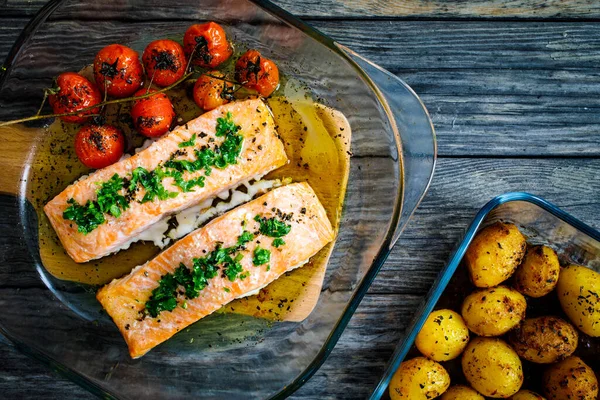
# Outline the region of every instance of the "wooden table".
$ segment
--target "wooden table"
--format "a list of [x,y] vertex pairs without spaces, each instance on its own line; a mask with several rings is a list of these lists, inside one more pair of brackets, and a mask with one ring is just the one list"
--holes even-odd
[[[277,0],[277,4],[301,17],[335,39],[398,75],[414,88],[429,109],[438,135],[439,161],[431,189],[325,365],[297,394],[297,398],[365,398],[372,390],[414,310],[428,290],[476,211],[492,197],[503,192],[521,190],[540,195],[595,227],[600,226],[600,3],[589,0],[475,0],[470,2],[433,0],[382,1],[378,0],[308,0],[301,3],[293,0]],[[0,346],[0,398],[91,398],[87,392],[5,344]],[[45,0],[0,0],[0,60],[4,58],[23,28]]]

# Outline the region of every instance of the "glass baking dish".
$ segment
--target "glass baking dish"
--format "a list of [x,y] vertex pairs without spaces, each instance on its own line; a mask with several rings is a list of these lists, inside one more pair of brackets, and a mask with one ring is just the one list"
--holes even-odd
[[[527,238],[529,243],[548,245],[556,250],[561,263],[581,264],[600,272],[600,232],[583,223],[554,205],[536,196],[521,192],[515,192],[501,195],[491,200],[478,212],[448,263],[439,275],[406,331],[404,338],[397,346],[387,366],[384,374],[369,399],[389,399],[388,386],[393,375],[400,364],[407,356],[412,357],[420,354],[413,345],[416,337],[427,318],[440,301],[440,308],[459,309],[465,289],[465,284],[470,285],[466,271],[462,266],[461,261],[472,240],[480,229],[498,221],[514,223]],[[591,346],[582,342],[588,339],[581,339],[576,355],[587,358],[583,360],[589,362]],[[592,355],[596,364],[591,365],[595,371],[598,367],[598,353]],[[458,364],[454,365],[450,360],[449,368],[455,367],[460,368]],[[577,352],[584,351],[585,356]]]
[[311,377],[328,356],[428,187],[436,160],[435,134],[427,111],[415,93],[399,79],[266,1],[231,0],[131,1],[106,2],[65,0],[49,2],[32,20],[14,46],[0,75],[0,122],[35,114],[44,88],[51,86],[52,78],[64,71],[78,71],[105,45],[116,42],[129,45],[139,52],[153,39],[180,36],[190,24],[214,19],[223,25],[235,42],[267,52],[287,75],[305,82],[319,101],[346,114],[353,131],[349,182],[338,236],[317,305],[308,318],[300,322],[271,323],[257,318],[232,314],[210,315],[140,359],[131,360],[120,334],[95,300],[93,288],[53,278],[44,268],[39,255],[37,221],[40,216],[27,198],[37,183],[31,180],[31,170],[44,167],[35,162],[36,147],[46,131],[44,124],[34,123],[15,128],[0,128],[0,201],[3,211],[0,221],[5,228],[0,249],[0,303],[6,311],[0,314],[0,332],[17,347],[101,397],[116,398],[281,398],[291,394]]

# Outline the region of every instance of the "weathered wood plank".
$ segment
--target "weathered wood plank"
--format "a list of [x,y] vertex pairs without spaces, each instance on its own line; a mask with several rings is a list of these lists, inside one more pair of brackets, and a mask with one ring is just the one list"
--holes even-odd
[[[363,0],[352,1],[344,0],[308,0],[301,2],[290,0],[272,0],[276,4],[299,17],[308,18],[312,17],[331,18],[354,18],[358,17],[369,18],[514,18],[524,19],[539,18],[587,19],[600,17],[600,5],[592,0],[571,0],[567,2],[560,0],[478,0],[467,2],[456,0],[450,2],[442,0],[411,0],[407,1]],[[32,15],[45,4],[47,0],[3,0],[0,4],[1,9],[9,15]],[[164,13],[165,8],[172,9],[171,5],[156,0],[144,2],[139,8],[133,7],[131,18],[160,18]],[[98,8],[109,12],[119,8],[119,3],[98,3]],[[83,14],[93,15],[96,10],[71,7],[76,9]],[[190,13],[182,7],[182,19]]]
[[[339,41],[385,67],[407,81],[422,97],[432,116],[439,140],[439,154],[457,156],[472,155],[541,155],[600,156],[600,81],[597,66],[600,61],[600,25],[588,23],[546,23],[474,22],[446,23],[422,21],[384,23],[353,21],[337,22],[315,21],[318,27]],[[89,40],[80,40],[75,33],[79,30],[69,22],[69,29],[52,29],[49,34],[69,46],[90,46]],[[22,24],[23,20],[9,19],[0,41],[0,57],[7,52],[18,32],[14,27]],[[101,29],[98,23],[85,22],[85,31]],[[369,33],[376,30],[379,34],[373,38]],[[50,56],[54,65],[61,60]]]
[[[508,191],[522,190],[541,195],[593,226],[600,227],[597,194],[600,189],[600,159],[441,159],[431,189],[356,313],[331,356],[313,378],[297,394],[296,398],[322,399],[327,398],[361,399],[365,397],[373,387],[416,307],[429,288],[478,209],[495,195]],[[65,380],[54,381],[51,373],[46,374],[31,361],[21,361],[12,351],[4,359],[17,360],[1,371],[4,378],[0,379],[0,391],[6,390],[10,393],[36,393],[67,394],[70,389]],[[42,378],[26,380],[21,383],[22,391],[16,391],[14,381],[28,373],[33,367],[33,374]]]

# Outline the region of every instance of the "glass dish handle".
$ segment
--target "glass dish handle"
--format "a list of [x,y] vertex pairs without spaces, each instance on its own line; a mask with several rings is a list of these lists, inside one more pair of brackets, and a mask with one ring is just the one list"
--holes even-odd
[[411,217],[423,198],[431,182],[436,164],[437,150],[435,131],[428,112],[425,106],[419,99],[412,89],[403,81],[393,74],[359,55],[348,48],[336,42],[335,45],[360,66],[368,77],[377,87],[378,95],[382,97],[382,103],[387,104],[396,124],[397,132],[402,132],[402,141],[399,134],[396,135],[396,143],[402,158],[403,174],[403,192],[402,211],[391,244],[391,248],[395,244]]

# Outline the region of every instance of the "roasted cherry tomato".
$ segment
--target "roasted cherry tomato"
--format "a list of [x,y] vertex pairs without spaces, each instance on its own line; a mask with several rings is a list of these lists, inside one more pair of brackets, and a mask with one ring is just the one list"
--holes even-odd
[[231,83],[219,78],[225,78],[224,74],[218,71],[212,71],[204,75],[200,76],[194,85],[193,94],[194,99],[197,105],[206,111],[211,110],[221,105],[225,104],[234,99],[233,96],[233,85]]
[[[137,100],[133,104],[131,111],[131,115],[135,126],[138,132],[149,137],[158,137],[169,131],[175,115],[172,104],[168,97],[163,93],[158,93],[149,97]],[[140,89],[134,96],[140,96],[147,93],[147,89]],[[152,88],[149,93],[156,92]]]
[[98,169],[103,168],[116,162],[120,159],[124,152],[125,140],[123,133],[115,127],[110,125],[86,125],[79,130],[75,137],[75,150],[78,157],[81,162],[88,167]]
[[[95,84],[94,84],[84,77],[76,73],[68,72],[58,76],[56,80],[56,87],[53,92],[49,97],[49,102],[55,114],[59,114],[72,112],[80,110],[99,104],[102,100],[101,94]],[[97,113],[99,109],[95,108],[75,115],[60,117],[63,121],[73,123],[84,123],[88,117],[84,116],[87,114]]]
[[174,41],[165,39],[151,42],[144,51],[142,58],[147,77],[155,84],[162,87],[171,85],[183,77],[185,72],[186,64],[186,58],[182,46]]
[[143,84],[143,67],[138,57],[138,53],[129,47],[117,44],[112,44],[99,51],[95,58],[94,65],[94,77],[99,89],[104,93],[105,89],[108,95],[118,98],[128,97],[137,91]]
[[233,50],[230,44],[227,40],[226,33],[220,25],[214,22],[209,22],[202,24],[196,24],[189,27],[184,36],[184,49],[187,56],[192,58],[192,62],[196,65],[206,68],[214,68],[228,59],[232,55]]
[[255,90],[262,96],[267,97],[276,89],[279,83],[279,72],[277,67],[274,62],[269,59],[262,56],[259,51],[251,49],[242,55],[235,65],[235,79],[245,87]]

